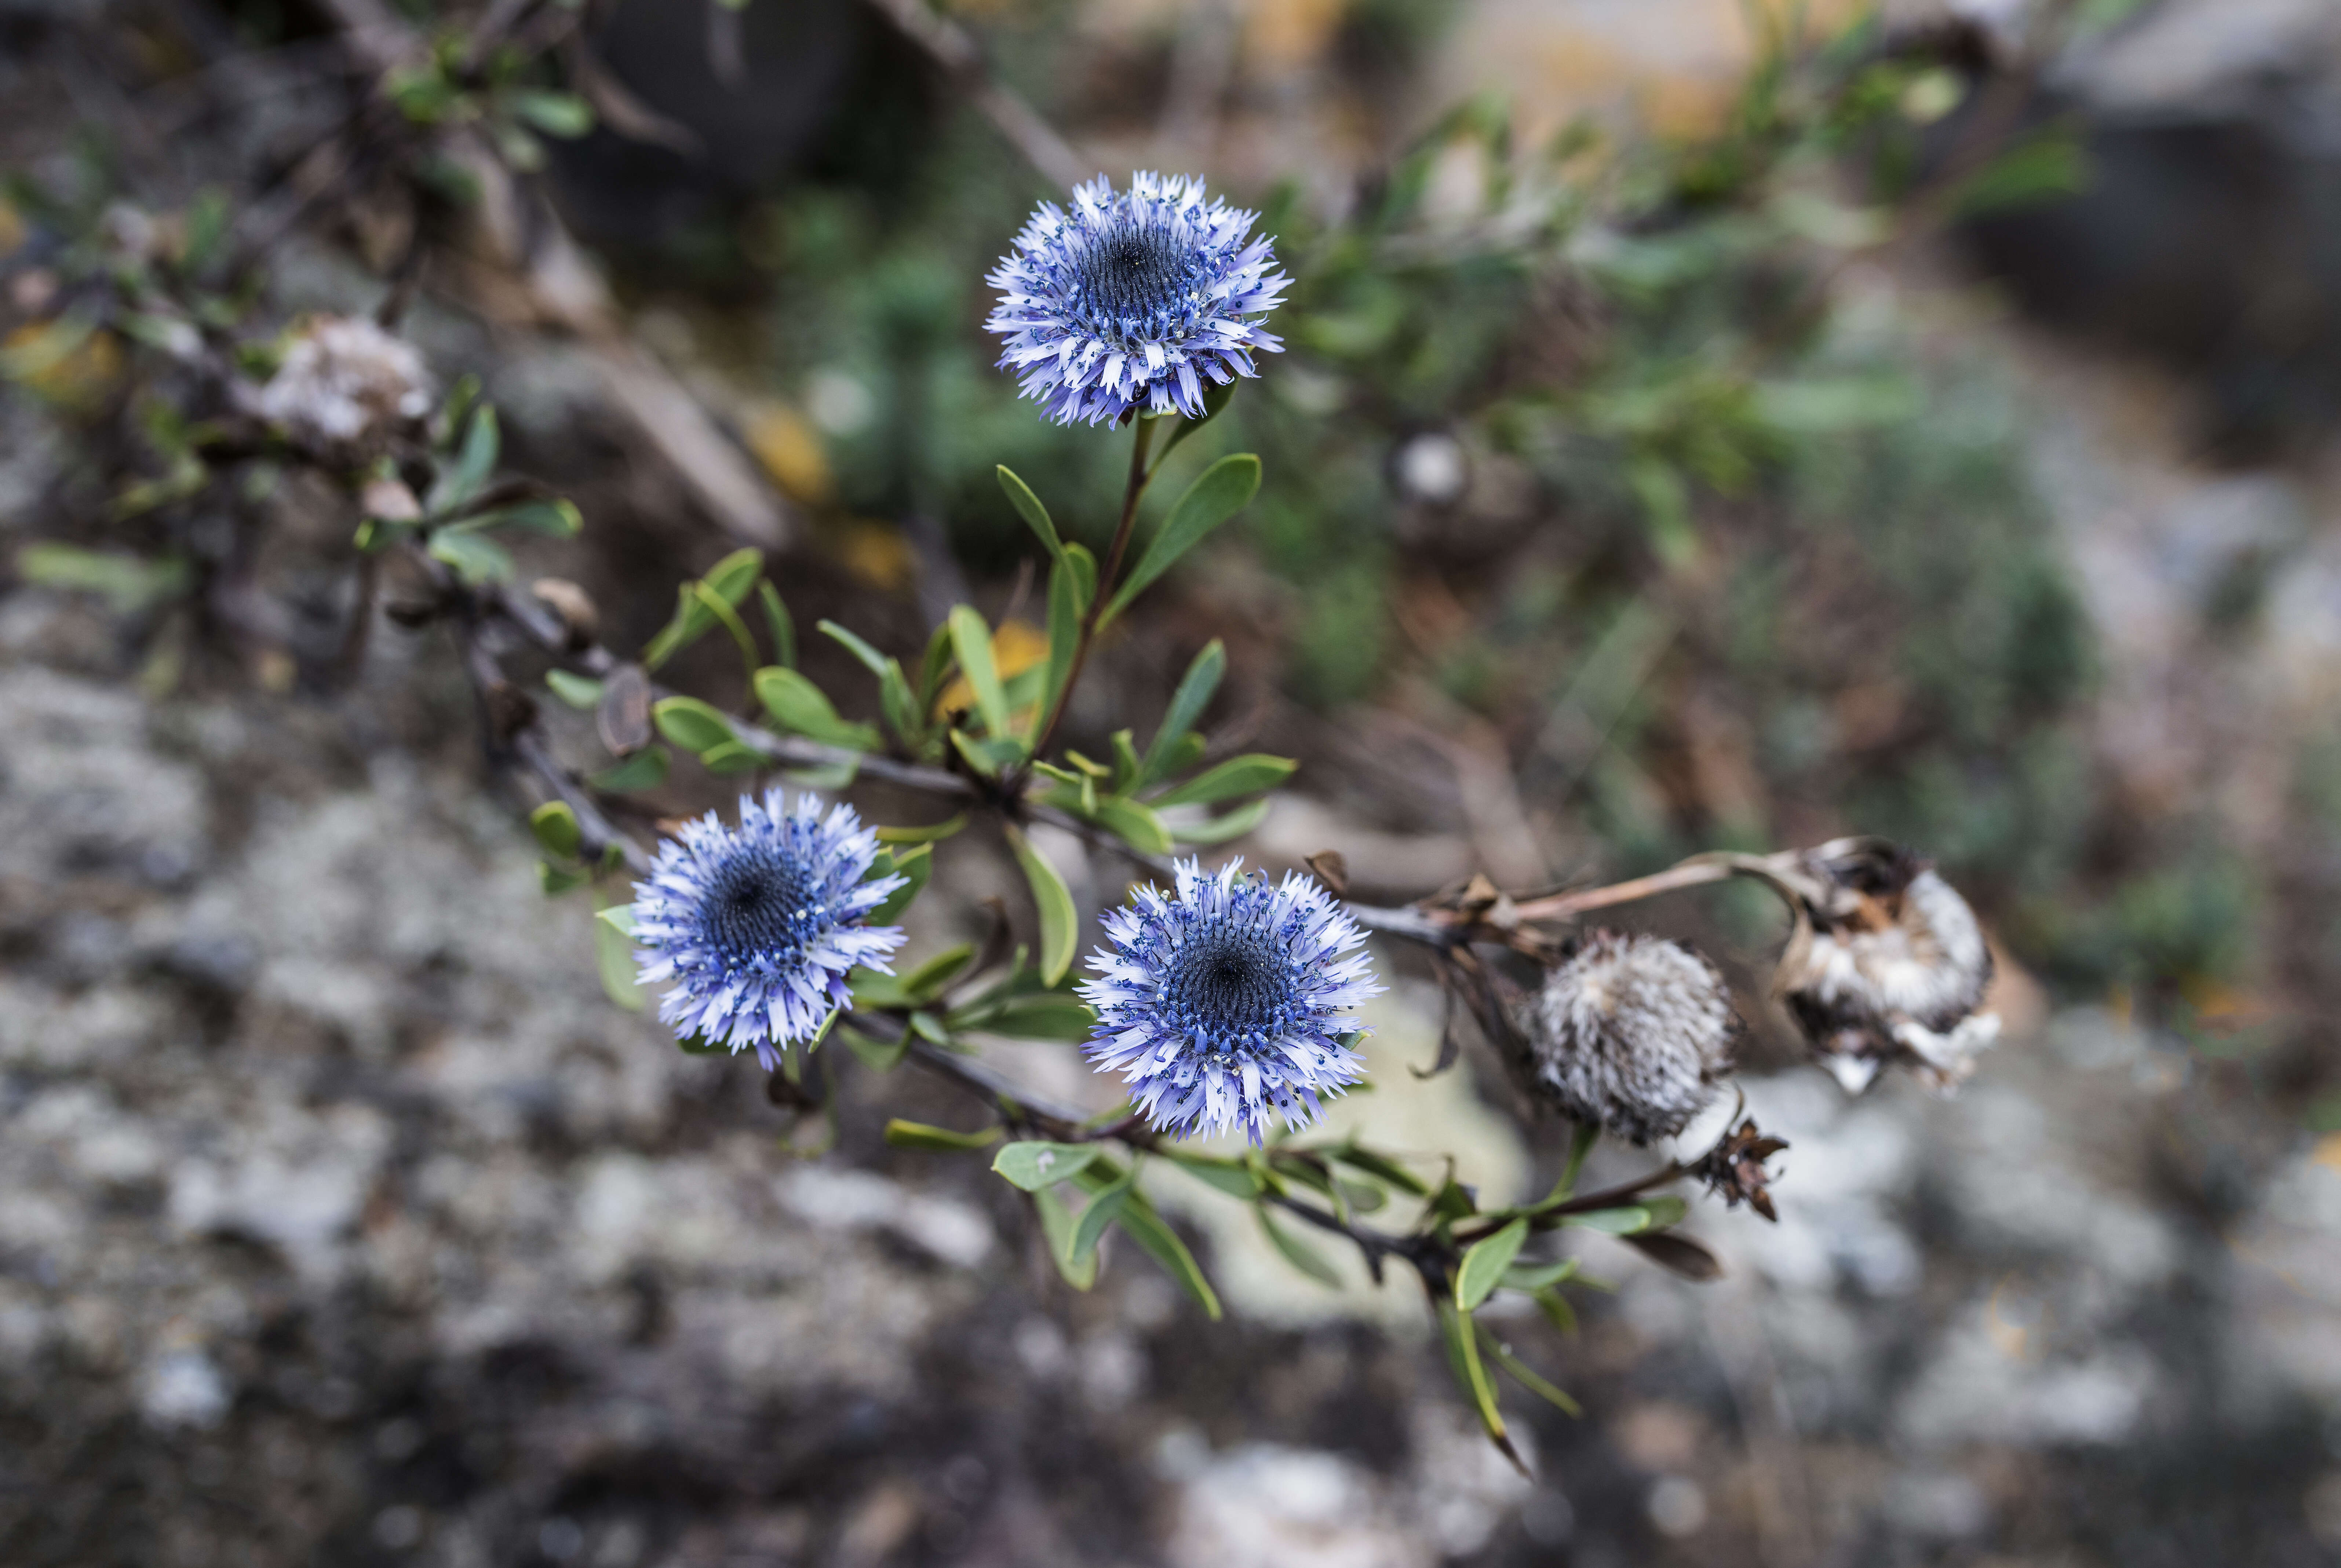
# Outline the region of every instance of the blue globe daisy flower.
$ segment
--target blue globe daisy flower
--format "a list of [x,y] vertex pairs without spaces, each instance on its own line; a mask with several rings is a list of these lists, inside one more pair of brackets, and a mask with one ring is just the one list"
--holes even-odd
[[1007,340],[999,366],[1020,372],[1023,395],[1041,402],[1045,416],[1060,423],[1116,421],[1131,410],[1202,415],[1203,377],[1222,385],[1256,373],[1254,352],[1281,352],[1282,342],[1251,320],[1274,308],[1290,280],[1277,268],[1270,239],[1249,237],[1257,214],[1207,198],[1200,179],[1141,173],[1119,194],[1102,175],[1073,190],[1071,212],[1043,202],[987,281],[1001,293],[986,326]]
[[1121,1072],[1134,1107],[1158,1130],[1180,1137],[1241,1128],[1256,1146],[1273,1118],[1295,1128],[1313,1124],[1323,1115],[1320,1096],[1335,1096],[1364,1077],[1364,1059],[1344,1041],[1357,1028],[1347,1011],[1380,992],[1361,932],[1340,903],[1310,879],[1289,874],[1280,885],[1240,873],[1238,860],[1208,876],[1193,859],[1177,863],[1175,897],[1149,887],[1101,921],[1111,944],[1088,960],[1100,976],[1077,987],[1098,1011],[1098,1026],[1083,1051],[1096,1067]]
[[813,1037],[832,1010],[851,1004],[845,977],[858,964],[891,974],[888,958],[905,938],[901,928],[869,926],[869,912],[905,880],[895,875],[864,880],[877,852],[877,839],[849,806],[838,805],[824,817],[819,799],[807,792],[791,805],[776,787],[759,803],[742,797],[738,829],[726,829],[713,812],[686,825],[657,852],[647,880],[635,884],[634,936],[643,961],[639,978],[645,984],[672,983],[660,1002],[659,1017],[682,1037],[726,1045],[734,1053],[752,1046],[767,1071],[778,1067],[782,1046]]

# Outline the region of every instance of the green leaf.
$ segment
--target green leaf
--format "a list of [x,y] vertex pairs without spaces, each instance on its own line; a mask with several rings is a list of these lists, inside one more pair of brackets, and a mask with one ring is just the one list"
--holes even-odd
[[1506,1270],[1500,1283],[1501,1287],[1532,1294],[1556,1285],[1573,1276],[1578,1271],[1581,1259],[1571,1257],[1546,1263],[1516,1263]]
[[782,667],[793,669],[797,662],[796,645],[793,620],[777,590],[769,581],[761,581],[755,585],[775,652],[775,661]]
[[1093,818],[1135,849],[1146,854],[1161,855],[1170,852],[1173,838],[1151,807],[1121,796],[1098,800]]
[[894,1070],[907,1051],[911,1035],[906,1027],[899,1037],[891,1042],[872,1037],[857,1028],[848,1028],[842,1032],[848,1047],[861,1062],[872,1071],[882,1075]]
[[972,1133],[960,1132],[894,1117],[888,1122],[883,1132],[884,1142],[894,1146],[952,1153],[976,1152],[990,1146],[1003,1136],[1004,1128],[995,1126]]
[[1468,1315],[1459,1311],[1450,1301],[1440,1300],[1437,1305],[1440,1328],[1456,1380],[1479,1415],[1489,1436],[1509,1455],[1512,1451],[1493,1387],[1479,1354],[1475,1324]]
[[1351,1145],[1346,1145],[1325,1150],[1329,1157],[1364,1172],[1412,1196],[1428,1197],[1431,1191],[1430,1185],[1398,1163],[1376,1152]]
[[463,527],[480,530],[505,529],[560,539],[574,538],[583,531],[582,516],[574,504],[563,498],[526,502],[517,506],[493,511],[467,519]]
[[[702,600],[686,584],[679,590],[676,614],[644,650],[643,663],[653,671],[718,623]],[[722,558],[699,582],[716,597],[735,609],[744,601],[762,574],[762,552],[748,547]]]
[[820,741],[860,751],[876,750],[882,740],[873,727],[842,719],[824,692],[798,670],[775,665],[756,671],[752,684],[759,700],[780,728]]
[[738,739],[722,743],[699,755],[699,762],[707,771],[718,777],[727,777],[754,770],[764,764],[762,753]]
[[1649,1208],[1639,1205],[1631,1205],[1565,1216],[1560,1223],[1614,1236],[1629,1236],[1650,1229],[1654,1221]]
[[1138,1166],[1134,1161],[1131,1168],[1109,1185],[1095,1191],[1081,1214],[1069,1240],[1066,1262],[1076,1268],[1092,1257],[1107,1228],[1121,1216],[1132,1195],[1138,1176]]
[[617,906],[600,911],[593,928],[597,968],[606,995],[613,1003],[630,1011],[642,1011],[646,1000],[637,978],[638,970],[632,935],[633,920],[631,906]]
[[1523,1386],[1573,1417],[1582,1417],[1582,1409],[1573,1398],[1519,1361],[1504,1343],[1483,1325],[1474,1324],[1480,1345],[1497,1365]]
[[1157,807],[1212,802],[1275,789],[1292,775],[1298,765],[1294,760],[1264,754],[1250,754],[1230,759],[1156,798],[1150,803]]
[[1262,798],[1233,811],[1202,822],[1170,826],[1170,830],[1176,842],[1191,845],[1210,845],[1221,843],[1241,837],[1256,829],[1270,811],[1274,802]]
[[937,954],[901,978],[901,990],[908,997],[923,1002],[940,992],[974,958],[975,949],[971,944],[960,944]]
[[1086,1292],[1094,1285],[1099,1262],[1094,1250],[1078,1265],[1070,1261],[1069,1255],[1075,1221],[1068,1206],[1053,1189],[1044,1188],[1033,1190],[1034,1200],[1052,1262],[1068,1283],[1076,1289]]
[[921,684],[918,690],[918,706],[922,716],[932,712],[951,665],[951,643],[948,625],[937,627],[931,634],[922,660]]
[[902,739],[915,746],[923,740],[926,728],[921,710],[898,660],[889,658],[881,675],[882,710],[888,721]]
[[1185,417],[1164,443],[1156,461],[1157,465],[1186,438],[1217,417],[1229,405],[1239,383],[1232,379],[1223,385],[1207,381],[1202,392],[1204,412],[1200,417]]
[[455,461],[439,473],[424,504],[425,514],[436,517],[453,511],[480,491],[492,475],[500,454],[501,436],[496,412],[492,405],[481,404],[473,414]]
[[435,530],[431,536],[426,553],[452,569],[464,584],[476,587],[512,580],[516,567],[510,554],[500,545],[480,534],[464,529],[451,527]]
[[979,612],[970,606],[961,604],[951,610],[947,621],[955,657],[975,696],[977,706],[988,735],[995,739],[1008,737],[1010,712],[993,659],[990,630]]
[[817,622],[817,629],[845,648],[874,675],[882,677],[891,660],[866,640],[838,623],[825,619]]
[[543,133],[565,140],[584,136],[594,127],[594,114],[584,99],[573,94],[535,89],[523,89],[513,92],[507,99],[514,114]]
[[1219,1297],[1188,1247],[1141,1194],[1134,1194],[1118,1217],[1123,1231],[1153,1257],[1200,1305],[1211,1321],[1219,1321],[1223,1315]]
[[730,720],[719,710],[702,700],[684,696],[664,698],[652,706],[653,723],[665,739],[692,754],[703,754],[736,739]]
[[966,826],[969,818],[963,811],[938,824],[880,827],[874,830],[881,844],[915,844],[939,841],[954,836]]
[[185,561],[174,556],[150,560],[130,555],[87,551],[62,543],[44,542],[26,544],[15,553],[15,569],[24,581],[70,590],[94,592],[105,598],[118,613],[131,614],[184,592],[194,580]]
[[1579,1323],[1573,1307],[1558,1289],[1548,1287],[1533,1293],[1534,1300],[1552,1325],[1563,1334],[1573,1335],[1578,1332]]
[[1079,1043],[1087,1040],[1095,1030],[1095,1014],[1087,1004],[1067,994],[1050,992],[965,1009],[951,1016],[952,1027],[977,1030],[1011,1038],[1046,1040]]
[[996,469],[998,481],[1012,505],[1053,557],[1061,560],[1064,551],[1063,543],[1046,508],[1023,480],[1002,464]]
[[582,828],[574,810],[565,802],[556,800],[543,803],[532,812],[529,819],[532,830],[538,843],[550,854],[564,858],[576,858],[582,844]]
[[1103,1150],[1096,1144],[1069,1144],[1042,1141],[1021,1141],[1009,1144],[1000,1150],[991,1168],[1012,1185],[1025,1191],[1038,1191],[1080,1175]]
[[1076,580],[1077,599],[1084,610],[1094,600],[1098,589],[1099,573],[1097,561],[1087,547],[1078,542],[1067,542],[1063,557],[1071,564]]
[[545,680],[548,687],[563,702],[574,709],[592,712],[602,699],[603,685],[601,681],[554,667],[546,671]]
[[1190,663],[1175,691],[1162,720],[1144,757],[1136,783],[1142,787],[1170,775],[1170,760],[1174,746],[1192,729],[1220,683],[1226,668],[1224,642],[1216,638],[1210,640]]
[[1188,1174],[1221,1192],[1242,1201],[1250,1202],[1261,1194],[1260,1183],[1250,1166],[1241,1161],[1181,1153],[1174,1149],[1165,1149],[1165,1156]]
[[1061,558],[1051,569],[1049,585],[1048,617],[1049,650],[1039,711],[1044,716],[1055,712],[1071,674],[1080,638],[1081,606],[1076,575],[1069,563]]
[[1180,497],[1108,606],[1102,620],[1109,622],[1144,590],[1210,532],[1250,501],[1260,483],[1260,463],[1257,455],[1246,453],[1225,456],[1203,471]]
[[543,892],[549,896],[555,896],[573,889],[590,879],[584,871],[558,865],[547,859],[539,863],[540,880]]
[[1263,1206],[1255,1210],[1260,1228],[1276,1250],[1298,1271],[1327,1285],[1338,1288],[1343,1284],[1341,1275],[1323,1256],[1295,1236],[1289,1234],[1273,1221],[1267,1207]]
[[1070,891],[1061,875],[1031,845],[1021,831],[1011,825],[1005,829],[1015,856],[1031,888],[1040,919],[1040,972],[1045,984],[1052,987],[1061,982],[1071,966],[1077,940],[1077,914]]
[[1456,1275],[1456,1305],[1466,1315],[1474,1311],[1491,1295],[1519,1252],[1529,1234],[1529,1221],[1524,1217],[1513,1220],[1496,1232],[1473,1245],[1465,1254]]
[[891,924],[918,897],[931,878],[933,868],[931,846],[922,844],[908,851],[889,856],[887,870],[882,871],[873,864],[872,875],[900,874],[907,880],[872,909],[866,918],[871,925]]
[[671,765],[671,752],[662,745],[655,742],[613,766],[590,777],[587,782],[596,789],[610,793],[621,793],[654,788],[665,780]]

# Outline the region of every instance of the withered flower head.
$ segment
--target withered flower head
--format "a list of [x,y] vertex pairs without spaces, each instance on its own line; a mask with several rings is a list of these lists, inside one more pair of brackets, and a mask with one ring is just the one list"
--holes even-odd
[[1762,1134],[1752,1117],[1746,1117],[1711,1148],[1691,1169],[1731,1207],[1744,1201],[1765,1219],[1777,1222],[1777,1214],[1767,1188],[1771,1176],[1765,1167],[1768,1158],[1790,1146],[1786,1140]]
[[265,384],[244,394],[248,411],[298,442],[320,448],[362,449],[428,412],[433,402],[432,382],[418,352],[368,319],[322,315],[304,321],[287,343],[276,372]]
[[1777,991],[1827,1066],[1849,1092],[1860,1093],[1888,1062],[1905,1059],[1932,1089],[1948,1092],[1973,1070],[1975,1057],[1997,1039],[1997,1016],[1977,1013],[1994,973],[1991,953],[1968,903],[1922,859],[1905,848],[1872,839],[1846,839],[1780,858],[1805,908],[1776,975]]
[[1682,944],[1655,937],[1596,930],[1586,935],[1565,962],[1549,971],[1540,991],[1524,1002],[1519,1021],[1527,1057],[1521,1065],[1531,1093],[1567,1116],[1642,1144],[1677,1134],[1713,1097],[1715,1084],[1730,1069],[1736,1022],[1725,980],[1703,957]]

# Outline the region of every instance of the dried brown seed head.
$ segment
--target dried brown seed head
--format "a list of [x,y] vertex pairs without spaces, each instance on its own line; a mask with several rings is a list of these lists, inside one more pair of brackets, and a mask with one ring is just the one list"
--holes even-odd
[[1589,933],[1519,1009],[1519,1027],[1526,1055],[1519,1067],[1531,1094],[1564,1114],[1643,1145],[1677,1133],[1712,1099],[1716,1084],[1730,1068],[1737,1026],[1727,985],[1712,965],[1689,947],[1659,938],[1598,930]]

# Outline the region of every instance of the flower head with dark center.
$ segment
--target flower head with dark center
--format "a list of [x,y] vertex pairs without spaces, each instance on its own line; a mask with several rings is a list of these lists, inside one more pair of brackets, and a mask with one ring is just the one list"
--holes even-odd
[[1350,1044],[1358,1030],[1349,1011],[1380,992],[1361,932],[1340,904],[1315,882],[1293,873],[1279,884],[1242,874],[1237,860],[1207,876],[1192,859],[1178,863],[1174,896],[1146,887],[1102,920],[1110,943],[1088,961],[1099,976],[1079,986],[1100,1019],[1084,1052],[1097,1067],[1121,1073],[1135,1108],[1157,1129],[1182,1137],[1240,1128],[1256,1146],[1273,1121],[1299,1128],[1320,1118],[1323,1099],[1362,1079],[1364,1061]]
[[1596,930],[1586,935],[1565,962],[1549,971],[1540,991],[1520,1010],[1519,1031],[1527,1048],[1521,1074],[1530,1094],[1570,1117],[1642,1144],[1679,1133],[1713,1097],[1715,1085],[1730,1068],[1738,1028],[1727,986],[1709,962],[1688,946],[1657,937]]
[[1206,197],[1200,179],[1139,173],[1121,194],[1102,176],[1074,189],[1070,211],[1044,202],[987,280],[1001,293],[986,326],[1006,341],[999,365],[1021,374],[1023,395],[1041,402],[1045,416],[1061,423],[1116,421],[1131,410],[1202,415],[1204,380],[1221,385],[1255,373],[1254,352],[1281,351],[1281,342],[1253,320],[1274,308],[1290,279],[1277,269],[1270,239],[1250,236],[1257,214]]
[[682,1036],[724,1045],[735,1053],[752,1046],[768,1071],[778,1065],[781,1047],[814,1037],[832,1010],[851,1004],[845,978],[856,965],[891,973],[887,959],[904,939],[901,928],[870,926],[868,913],[904,881],[898,875],[865,879],[877,854],[877,839],[849,806],[838,805],[824,817],[818,798],[802,794],[792,806],[777,788],[761,804],[742,797],[738,829],[726,829],[713,813],[687,824],[661,848],[646,881],[635,884],[634,936],[643,951],[643,983],[672,983],[661,1000],[660,1017]]

